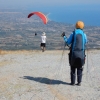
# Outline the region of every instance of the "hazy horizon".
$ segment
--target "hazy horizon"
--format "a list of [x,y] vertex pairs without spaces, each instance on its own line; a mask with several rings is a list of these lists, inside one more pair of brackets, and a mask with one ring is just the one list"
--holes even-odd
[[59,22],[62,22],[74,24],[76,21],[80,20],[85,21],[83,22],[87,25],[96,26],[100,26],[100,0],[91,0],[87,1],[87,0],[82,1],[78,0],[50,0],[51,1],[45,0],[6,0],[6,3],[4,0],[0,0],[0,12],[2,12],[1,8],[2,9],[17,9],[22,10],[22,9],[26,10],[30,12],[35,11],[39,11],[49,13],[48,18],[51,20]]

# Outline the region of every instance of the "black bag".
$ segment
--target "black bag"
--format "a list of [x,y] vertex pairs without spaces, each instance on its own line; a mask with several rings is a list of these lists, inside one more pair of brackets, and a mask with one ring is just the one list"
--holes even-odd
[[[83,45],[82,36],[83,35],[79,34],[75,35],[75,33],[74,31],[73,35],[74,34],[73,36],[72,43],[69,54],[68,53],[69,58],[69,62],[70,66],[78,67],[81,68],[85,63],[85,50],[82,49],[82,43]],[[75,43],[74,43],[74,35],[75,37],[76,40],[75,41]],[[74,47],[72,51],[73,44],[73,42],[74,44]]]

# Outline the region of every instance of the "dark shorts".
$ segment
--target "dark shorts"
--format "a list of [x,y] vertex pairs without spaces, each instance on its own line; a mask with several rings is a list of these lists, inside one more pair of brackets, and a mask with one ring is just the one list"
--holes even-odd
[[43,47],[46,47],[46,43],[41,43],[42,48]]

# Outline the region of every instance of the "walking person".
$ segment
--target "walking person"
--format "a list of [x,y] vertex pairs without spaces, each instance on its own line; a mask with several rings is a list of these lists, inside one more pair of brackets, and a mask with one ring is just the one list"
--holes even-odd
[[42,51],[43,52],[44,52],[46,48],[46,37],[47,39],[46,34],[44,31],[41,37],[41,46],[40,44]]
[[75,85],[76,74],[76,69],[77,71],[77,83],[76,85],[81,86],[82,78],[83,65],[85,64],[85,55],[86,57],[85,52],[85,46],[87,42],[87,37],[83,30],[84,26],[84,23],[82,21],[78,21],[75,26],[76,27],[74,31],[73,30],[72,35],[71,33],[68,39],[65,35],[65,33],[61,33],[63,34],[61,35],[64,39],[65,43],[69,46],[70,45],[69,60],[70,68],[71,72],[70,73],[71,77],[71,81],[70,85]]

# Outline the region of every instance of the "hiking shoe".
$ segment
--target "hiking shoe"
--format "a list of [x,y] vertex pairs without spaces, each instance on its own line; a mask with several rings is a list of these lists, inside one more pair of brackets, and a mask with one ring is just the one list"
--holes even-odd
[[81,86],[81,83],[77,83],[76,85]]
[[74,86],[75,84],[74,83],[70,83],[70,85]]

